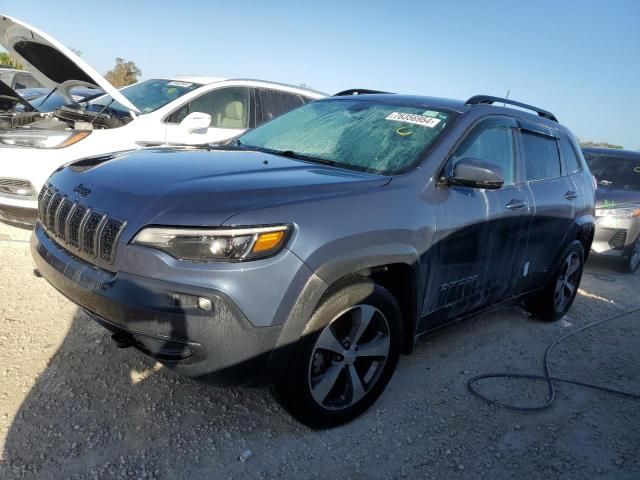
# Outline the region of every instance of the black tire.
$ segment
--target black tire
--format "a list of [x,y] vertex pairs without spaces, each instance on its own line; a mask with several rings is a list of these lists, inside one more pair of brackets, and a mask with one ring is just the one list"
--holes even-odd
[[[579,241],[575,240],[568,247],[560,258],[559,264],[554,268],[553,273],[548,283],[543,290],[528,297],[525,302],[526,307],[533,317],[537,319],[550,322],[559,320],[568,312],[574,300],[578,290],[582,276],[584,265],[584,249],[582,245]],[[566,277],[568,263],[572,259],[578,260],[577,269]],[[562,302],[559,301],[558,289],[562,290]],[[572,283],[574,288],[572,292],[566,284]],[[564,277],[567,281],[561,285]],[[570,295],[565,295],[570,291]]]
[[[274,395],[284,409],[300,422],[314,429],[329,428],[349,422],[367,410],[381,394],[388,383],[396,367],[401,347],[402,334],[401,311],[395,298],[384,288],[370,281],[363,280],[337,290],[322,302],[312,316],[299,343],[296,356],[283,380],[273,390]],[[336,353],[337,349],[325,349],[328,339],[339,340],[332,347],[344,348],[346,344],[350,350],[344,350],[342,355]],[[386,357],[375,355],[384,349],[388,350]],[[324,399],[321,405],[313,396]],[[352,346],[346,339],[356,339]],[[365,318],[371,313],[371,320],[359,320]],[[366,323],[367,327],[360,331],[360,326]]]
[[640,236],[634,243],[629,250],[629,256],[628,260],[624,261],[622,269],[623,273],[633,273],[637,271],[640,266]]

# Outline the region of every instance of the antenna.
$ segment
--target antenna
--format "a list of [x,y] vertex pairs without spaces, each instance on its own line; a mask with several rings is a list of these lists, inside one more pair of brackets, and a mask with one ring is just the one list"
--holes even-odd
[[[510,90],[511,89],[508,89],[506,94],[505,99],[508,99],[509,98]],[[506,103],[503,103],[503,107],[506,107]]]

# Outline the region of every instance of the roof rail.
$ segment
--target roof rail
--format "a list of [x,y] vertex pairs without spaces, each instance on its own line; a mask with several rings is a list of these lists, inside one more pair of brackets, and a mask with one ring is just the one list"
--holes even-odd
[[377,90],[363,89],[348,89],[334,94],[334,96],[349,96],[353,95],[376,94],[388,94],[392,92],[379,91]]
[[477,95],[468,99],[465,103],[467,105],[479,105],[483,104],[490,105],[494,103],[501,103],[515,106],[536,112],[539,116],[558,123],[557,117],[553,113],[534,106],[515,101],[505,98],[483,95]]

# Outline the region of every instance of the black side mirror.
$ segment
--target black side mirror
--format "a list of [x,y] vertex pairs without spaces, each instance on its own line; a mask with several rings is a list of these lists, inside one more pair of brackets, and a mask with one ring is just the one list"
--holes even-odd
[[501,188],[504,183],[503,173],[501,168],[494,164],[481,160],[473,158],[464,158],[457,162],[451,174],[448,179],[449,183],[464,186],[476,188],[497,189]]

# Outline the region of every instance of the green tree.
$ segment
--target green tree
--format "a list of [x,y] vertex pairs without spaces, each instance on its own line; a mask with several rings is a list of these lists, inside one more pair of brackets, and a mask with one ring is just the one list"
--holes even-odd
[[24,69],[23,65],[18,62],[10,55],[6,52],[0,52],[0,65],[3,65],[18,69]]
[[602,142],[586,141],[582,142],[581,140],[580,145],[580,146],[584,148],[587,147],[599,147],[615,149],[624,149],[624,147],[619,145],[611,144],[607,142]]
[[113,85],[118,88],[133,84],[137,82],[138,78],[142,73],[142,72],[133,61],[128,61],[122,58],[116,58],[116,64],[114,68],[106,73],[105,78],[107,80]]

